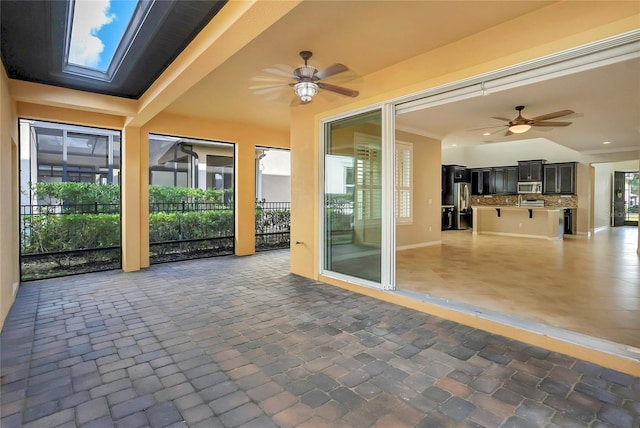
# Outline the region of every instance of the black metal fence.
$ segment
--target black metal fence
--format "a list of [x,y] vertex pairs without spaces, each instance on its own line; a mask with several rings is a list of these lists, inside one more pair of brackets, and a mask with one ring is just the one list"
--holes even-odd
[[150,263],[157,263],[234,254],[234,213],[233,204],[227,204],[203,202],[184,202],[168,203],[149,203],[150,216],[149,221]]
[[20,268],[22,281],[121,268],[120,225],[120,204],[103,204],[95,203],[91,204],[20,205]]
[[[23,205],[20,212],[21,276],[22,281],[121,268],[121,245],[120,204],[94,204]],[[233,205],[203,202],[179,202],[175,203],[149,203],[149,224],[150,262],[155,263],[234,254],[234,212]],[[256,252],[290,247],[290,202],[258,202],[256,206],[255,234],[256,238]]]
[[286,248],[290,248],[290,202],[256,202],[255,217],[255,247],[256,251],[263,251]]

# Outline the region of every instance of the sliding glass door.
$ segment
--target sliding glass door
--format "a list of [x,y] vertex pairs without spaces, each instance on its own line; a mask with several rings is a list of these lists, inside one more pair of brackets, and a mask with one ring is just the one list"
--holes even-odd
[[383,212],[383,161],[381,111],[377,110],[325,124],[324,177],[324,266],[324,270],[380,284],[382,272]]

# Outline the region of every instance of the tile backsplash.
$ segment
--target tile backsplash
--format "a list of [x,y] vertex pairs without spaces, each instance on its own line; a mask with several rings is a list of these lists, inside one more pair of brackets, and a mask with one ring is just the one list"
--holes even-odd
[[[578,204],[578,197],[575,195],[552,195],[530,194],[523,194],[521,199],[530,199],[545,200],[545,207],[556,207],[577,208]],[[481,205],[494,206],[515,205],[518,200],[518,195],[491,195],[481,196],[473,195],[471,198],[471,205]]]

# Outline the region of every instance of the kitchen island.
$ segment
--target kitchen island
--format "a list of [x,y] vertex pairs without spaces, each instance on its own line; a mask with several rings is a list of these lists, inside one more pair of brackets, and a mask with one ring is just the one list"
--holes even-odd
[[489,234],[547,239],[551,240],[558,239],[563,239],[564,231],[564,208],[558,207],[532,207],[508,205],[500,206],[474,205],[472,209],[473,215],[473,234]]

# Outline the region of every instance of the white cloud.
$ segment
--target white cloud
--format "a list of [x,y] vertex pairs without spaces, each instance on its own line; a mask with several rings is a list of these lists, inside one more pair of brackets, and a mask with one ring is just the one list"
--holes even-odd
[[109,14],[110,4],[110,0],[76,0],[75,4],[69,56],[69,62],[76,64],[94,68],[98,66],[101,54],[104,49],[104,44],[96,35],[99,30],[105,25],[109,24],[115,19],[115,15]]

